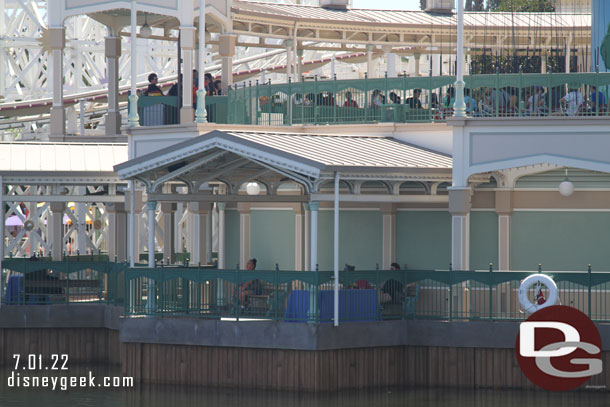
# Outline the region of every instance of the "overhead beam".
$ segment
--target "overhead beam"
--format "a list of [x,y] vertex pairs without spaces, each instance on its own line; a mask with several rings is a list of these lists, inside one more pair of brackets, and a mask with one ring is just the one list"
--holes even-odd
[[208,155],[167,174],[160,177],[152,183],[152,191],[156,190],[159,186],[168,181],[179,176],[199,167],[224,155],[228,152],[223,150]]
[[[448,203],[448,195],[401,195],[379,194],[342,194],[340,197],[341,202],[362,202],[385,203]],[[327,194],[315,193],[311,195],[311,201],[330,202],[334,201],[334,194]]]
[[159,202],[283,202],[287,203],[302,202],[309,202],[309,195],[222,195],[196,194],[163,194],[153,193],[148,195],[148,200]]
[[83,196],[65,195],[3,195],[1,199],[5,202],[64,202],[87,203],[95,202],[104,203],[121,203],[125,201],[125,197],[121,195],[87,195]]

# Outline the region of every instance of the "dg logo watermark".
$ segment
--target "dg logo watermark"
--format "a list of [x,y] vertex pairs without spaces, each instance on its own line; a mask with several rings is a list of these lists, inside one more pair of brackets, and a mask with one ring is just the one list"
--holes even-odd
[[525,322],[521,323],[515,349],[518,362],[521,369],[528,379],[538,386],[548,390],[557,391],[570,390],[580,386],[586,382],[593,376],[602,373],[601,347],[601,338],[599,332],[594,324],[588,316],[574,308],[566,306],[551,306],[534,312]]

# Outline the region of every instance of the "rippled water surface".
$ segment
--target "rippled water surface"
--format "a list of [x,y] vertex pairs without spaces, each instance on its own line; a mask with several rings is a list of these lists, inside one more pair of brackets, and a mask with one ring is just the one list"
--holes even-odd
[[[520,406],[553,407],[581,406],[590,407],[610,405],[610,393],[591,390],[565,393],[553,393],[541,391],[515,391],[432,389],[385,389],[362,391],[349,391],[327,394],[321,394],[244,390],[216,389],[188,386],[167,386],[136,384],[130,389],[103,389],[99,388],[71,389],[65,391],[42,389],[8,387],[8,380],[13,372],[9,369],[3,369],[0,373],[0,407],[75,407],[79,406],[146,407],[196,407],[215,406],[274,407],[306,406],[337,407],[395,407],[414,406],[437,407],[507,407]],[[90,369],[96,379],[105,376],[120,376],[120,369],[101,366],[70,368],[67,375],[87,375]],[[49,373],[36,371],[22,374],[43,376]]]

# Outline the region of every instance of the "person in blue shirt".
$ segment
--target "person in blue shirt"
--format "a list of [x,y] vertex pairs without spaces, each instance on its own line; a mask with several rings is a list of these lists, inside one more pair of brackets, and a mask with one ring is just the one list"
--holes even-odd
[[598,105],[601,111],[606,104],[606,100],[604,95],[600,90],[599,92],[595,86],[591,86],[591,108],[593,112],[597,111],[597,110]]

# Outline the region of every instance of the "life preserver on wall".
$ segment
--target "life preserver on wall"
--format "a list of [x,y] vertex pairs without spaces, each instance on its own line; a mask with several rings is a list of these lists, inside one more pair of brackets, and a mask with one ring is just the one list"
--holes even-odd
[[[524,311],[531,314],[539,310],[553,305],[557,302],[558,296],[558,290],[555,283],[551,277],[541,274],[533,274],[524,279],[521,283],[518,296],[521,305]],[[532,303],[528,297],[528,290],[534,285],[538,285],[538,289],[536,293],[536,302]],[[545,285],[549,291],[549,299],[544,299],[541,292],[541,285]]]

